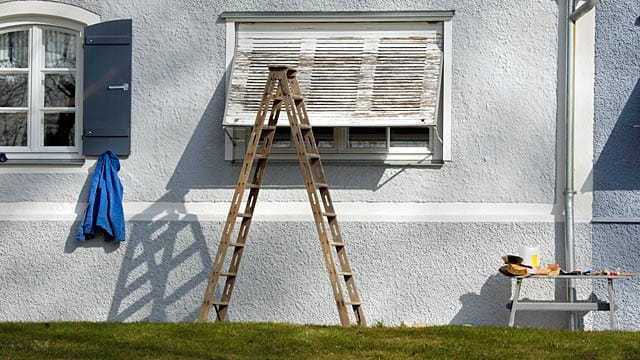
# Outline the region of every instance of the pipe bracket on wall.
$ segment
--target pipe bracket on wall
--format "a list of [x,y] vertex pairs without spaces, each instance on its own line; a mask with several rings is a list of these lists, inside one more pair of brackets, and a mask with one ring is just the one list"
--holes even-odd
[[596,4],[596,0],[585,0],[583,4],[572,13],[569,15],[569,19],[574,23],[593,8]]

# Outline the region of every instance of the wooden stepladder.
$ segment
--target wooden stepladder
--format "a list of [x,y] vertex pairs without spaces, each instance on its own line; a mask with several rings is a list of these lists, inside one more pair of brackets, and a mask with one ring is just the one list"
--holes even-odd
[[[309,199],[333,293],[335,298],[341,324],[348,327],[352,324],[347,306],[351,306],[357,325],[366,326],[362,305],[339,226],[315,139],[312,130],[296,76],[296,70],[286,65],[270,65],[268,77],[262,99],[247,146],[247,150],[213,266],[212,271],[199,313],[198,322],[208,321],[211,306],[215,308],[217,321],[223,321],[226,316],[245,246],[257,198],[264,175],[268,158],[270,153],[280,112],[283,106],[287,114],[296,151]],[[214,300],[218,286],[218,282],[221,277],[226,278],[218,300]],[[231,241],[237,219],[240,219],[240,226],[235,237],[235,241]],[[249,189],[247,200],[243,201],[245,189]],[[223,271],[223,266],[228,259],[228,271]],[[239,210],[244,201],[244,212]]]

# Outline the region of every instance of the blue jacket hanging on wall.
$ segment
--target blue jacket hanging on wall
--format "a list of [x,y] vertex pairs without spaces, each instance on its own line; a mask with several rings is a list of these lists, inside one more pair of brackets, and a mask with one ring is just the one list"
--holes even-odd
[[120,169],[120,163],[116,155],[109,150],[99,156],[93,177],[88,202],[88,206],[82,222],[79,226],[77,240],[85,240],[94,238],[97,232],[102,232],[106,240],[112,240],[118,242],[125,240],[125,225],[123,205],[123,188],[117,174]]

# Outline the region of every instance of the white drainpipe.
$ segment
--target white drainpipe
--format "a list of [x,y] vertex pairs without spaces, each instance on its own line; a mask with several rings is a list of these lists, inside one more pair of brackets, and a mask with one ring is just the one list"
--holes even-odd
[[[566,128],[565,132],[566,138],[565,142],[566,148],[565,154],[566,158],[564,199],[565,203],[565,247],[566,261],[565,266],[569,272],[575,269],[575,264],[574,201],[575,190],[574,183],[574,79],[575,62],[574,59],[575,22],[592,9],[596,5],[596,0],[587,0],[576,10],[576,0],[566,0],[566,7],[568,16],[565,22],[566,29],[565,34],[566,53],[565,64],[566,79],[565,88],[565,120]],[[568,282],[568,302],[575,302],[576,298],[575,280],[571,278]],[[572,312],[570,318],[570,329],[573,331],[576,327],[576,314]]]

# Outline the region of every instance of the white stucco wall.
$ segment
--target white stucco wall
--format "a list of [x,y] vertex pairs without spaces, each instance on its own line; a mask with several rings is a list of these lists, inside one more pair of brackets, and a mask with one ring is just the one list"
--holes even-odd
[[[456,10],[453,25],[452,162],[441,169],[372,167],[359,167],[357,172],[348,166],[331,167],[328,172],[336,198],[342,201],[501,202],[552,203],[554,198],[555,177],[557,50],[557,4],[544,0],[514,4],[497,1],[484,2],[481,6],[475,1],[364,1],[347,4],[340,1],[229,2],[225,1],[164,1],[140,2],[116,1],[68,1],[100,15],[103,21],[124,18],[133,18],[132,154],[123,164],[121,176],[126,187],[126,201],[227,201],[238,170],[223,160],[223,133],[221,125],[224,103],[225,26],[219,15],[224,11],[255,10],[259,11],[432,10]],[[56,175],[56,169],[47,168],[40,173],[18,171],[2,175],[3,189],[0,201],[76,201],[85,183],[88,171],[82,168]],[[264,191],[260,197],[266,200],[305,201],[304,192],[299,190],[298,168],[293,166],[270,171],[265,183],[286,186],[290,191]]]
[[[91,159],[83,166],[0,166],[0,320],[134,320],[194,321],[239,168],[224,161],[224,136],[221,126],[224,104],[225,26],[219,15],[224,11],[341,11],[456,10],[453,21],[452,161],[439,168],[325,165],[334,201],[348,211],[342,223],[369,322],[396,325],[405,320],[437,324],[460,323],[506,325],[510,282],[496,273],[502,254],[515,252],[521,244],[540,246],[545,262],[564,262],[559,206],[562,136],[557,116],[558,52],[558,4],[547,0],[522,2],[488,1],[363,1],[348,3],[337,1],[140,1],[114,0],[108,1],[62,1],[98,13],[104,21],[122,18],[133,18],[132,154],[121,163],[128,223],[128,240],[119,246],[94,240],[80,245],[73,238],[88,192],[92,163]],[[310,216],[307,220],[295,218],[307,200],[297,166],[270,165],[259,200],[271,204],[257,213],[229,316],[231,320],[338,323]],[[590,266],[590,227],[578,224],[578,266]],[[527,313],[517,320],[520,326],[564,326],[563,315],[536,316]],[[393,210],[404,205],[418,209],[403,219]],[[525,294],[551,296],[562,289],[533,289]],[[284,206],[287,210],[262,221],[259,216]]]
[[[120,246],[97,241],[77,244],[70,222],[44,221],[37,224],[26,222],[1,222],[4,239],[0,254],[0,298],[2,302],[0,321],[86,320],[91,321],[193,321],[196,317],[222,223],[160,220],[155,222],[129,222],[130,240]],[[512,291],[511,280],[495,272],[500,262],[496,255],[510,252],[514,243],[531,243],[544,249],[541,258],[547,261],[555,260],[553,239],[562,228],[552,223],[507,224],[503,223],[466,223],[346,222],[342,227],[364,304],[365,313],[370,324],[381,323],[398,326],[401,321],[446,324],[506,325],[509,313],[506,307]],[[242,266],[229,315],[230,321],[282,321],[300,323],[337,324],[338,318],[316,234],[307,222],[255,222]],[[517,316],[517,324],[525,326],[563,326],[565,318],[561,316],[542,316],[523,312]],[[522,297],[550,297],[561,291],[548,284],[532,284],[523,289]],[[584,258],[590,249],[578,249],[579,258]]]
[[[640,3],[632,1],[618,2],[599,1],[596,8],[596,75],[594,91],[595,113],[593,172],[594,184],[594,216],[593,233],[594,263],[635,273],[640,272],[638,239],[640,235],[640,181],[640,168],[633,154],[637,153],[640,112],[640,83],[638,76],[640,61],[638,50],[640,43]],[[621,283],[618,291],[628,295],[620,302],[620,306],[629,309],[637,309],[621,320],[634,324],[640,324],[640,314],[637,310],[640,302],[640,281],[635,280]],[[606,293],[606,289],[602,287],[593,291],[603,297]]]

